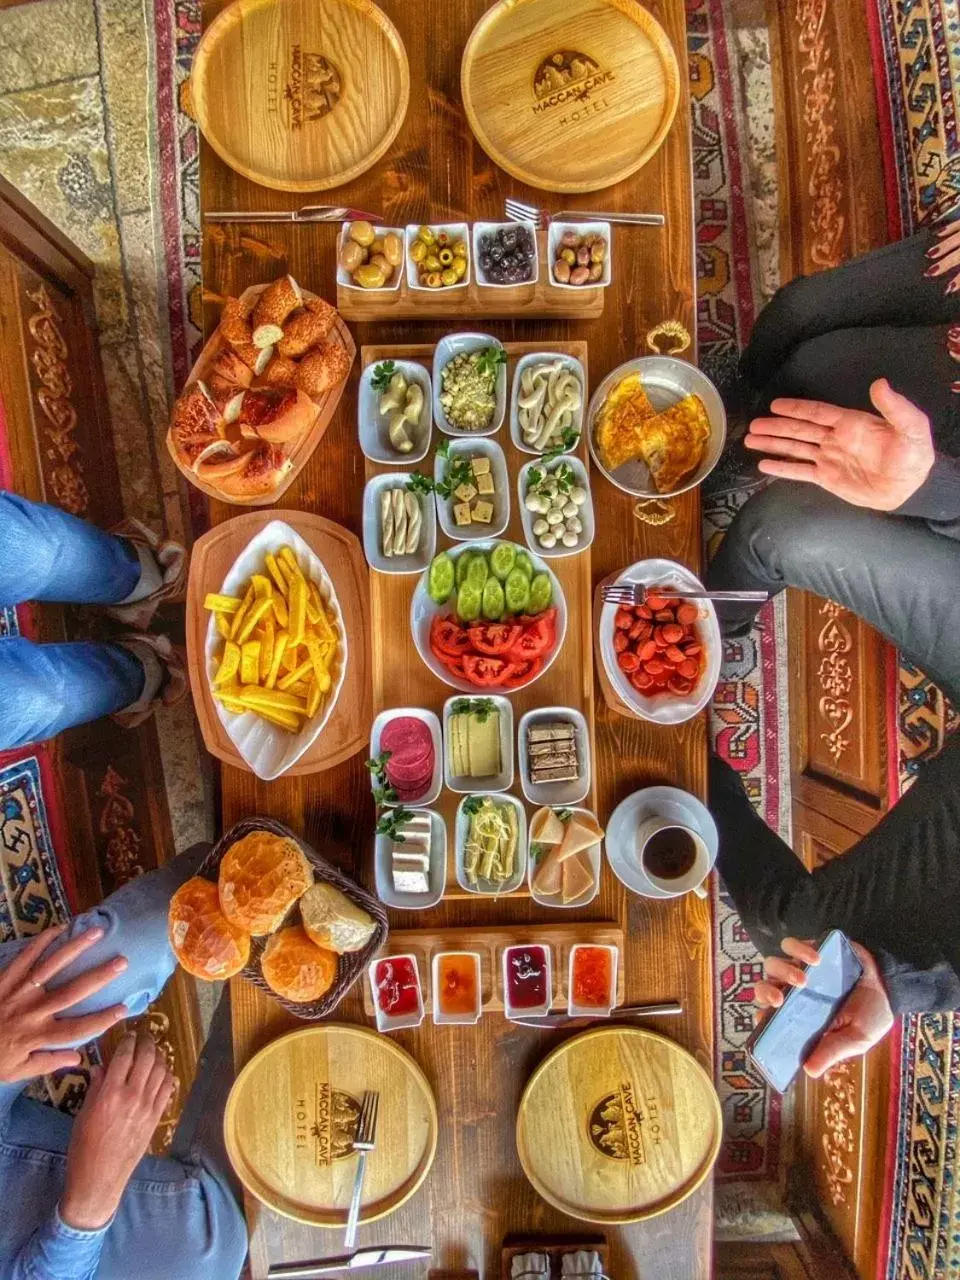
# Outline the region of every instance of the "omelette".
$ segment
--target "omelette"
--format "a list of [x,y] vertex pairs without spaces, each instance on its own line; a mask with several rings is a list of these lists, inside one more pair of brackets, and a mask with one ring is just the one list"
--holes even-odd
[[651,404],[638,374],[630,374],[615,385],[607,396],[598,415],[595,427],[595,436],[600,458],[607,470],[612,471],[640,456],[639,432],[644,422],[656,416],[656,411]]
[[600,459],[607,470],[612,471],[636,459],[642,459],[649,469],[657,493],[669,493],[700,464],[710,432],[709,416],[701,399],[691,393],[658,414],[652,406],[638,374],[632,374],[625,378],[611,390],[597,418],[595,433]]

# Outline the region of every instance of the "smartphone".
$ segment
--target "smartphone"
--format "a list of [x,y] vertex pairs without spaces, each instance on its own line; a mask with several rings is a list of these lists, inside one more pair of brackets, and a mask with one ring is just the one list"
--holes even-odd
[[824,936],[817,947],[820,957],[819,965],[805,967],[806,987],[789,989],[781,1006],[770,1015],[750,1038],[747,1049],[756,1065],[774,1089],[783,1094],[789,1088],[816,1042],[827,1028],[863,974],[862,966],[848,939],[840,930],[833,930]]

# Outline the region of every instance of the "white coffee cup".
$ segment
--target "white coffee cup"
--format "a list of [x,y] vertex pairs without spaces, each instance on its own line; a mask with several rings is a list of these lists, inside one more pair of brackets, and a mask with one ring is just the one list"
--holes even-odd
[[[651,816],[637,826],[636,839],[636,852],[640,870],[653,887],[665,896],[676,897],[692,891],[702,898],[706,898],[709,894],[703,883],[711,870],[714,861],[705,842],[697,831],[682,822],[658,816]],[[648,865],[647,858],[650,842],[658,833],[671,830],[680,832],[693,843],[694,854],[693,863],[683,875],[669,878],[657,875]]]

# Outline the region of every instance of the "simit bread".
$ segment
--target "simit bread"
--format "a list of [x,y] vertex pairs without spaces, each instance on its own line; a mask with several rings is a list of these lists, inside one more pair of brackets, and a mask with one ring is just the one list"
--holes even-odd
[[250,950],[250,935],[229,922],[221,911],[217,886],[201,877],[193,877],[180,886],[171,899],[168,916],[168,937],[176,958],[186,971],[196,977],[207,981],[222,980],[237,974],[248,962]]
[[337,960],[335,955],[312,942],[303,928],[296,925],[282,929],[269,939],[263,953],[261,964],[263,978],[275,993],[295,1003],[305,1003],[317,1000],[329,990],[336,976]]
[[317,883],[301,898],[300,907],[304,930],[316,945],[340,954],[358,952],[368,943],[376,928],[376,923],[366,912],[352,903],[340,890],[327,883]]
[[259,830],[250,833],[231,846],[223,857],[219,872],[219,897],[222,912],[235,926],[255,935],[271,934],[279,927],[288,911],[313,883],[313,872],[307,859],[297,844],[290,839]]

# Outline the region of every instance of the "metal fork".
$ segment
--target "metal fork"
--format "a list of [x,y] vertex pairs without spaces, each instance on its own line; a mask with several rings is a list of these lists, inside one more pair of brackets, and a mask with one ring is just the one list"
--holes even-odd
[[367,1156],[375,1147],[379,1105],[379,1093],[375,1091],[365,1091],[362,1100],[353,1147],[358,1153],[358,1160],[344,1241],[345,1248],[352,1248],[356,1243],[356,1239]]
[[673,589],[649,588],[641,583],[629,583],[625,582],[601,586],[601,598],[606,602],[636,605],[645,604],[649,595],[670,599],[754,602],[763,603],[769,598],[769,593],[762,591],[708,591],[704,589]]
[[531,205],[508,197],[505,201],[505,216],[512,221],[526,221],[534,223],[537,228],[548,228],[551,221],[578,222],[604,221],[618,224],[652,226],[665,226],[665,218],[663,214],[608,212],[601,212],[577,210],[552,212],[548,209]]

